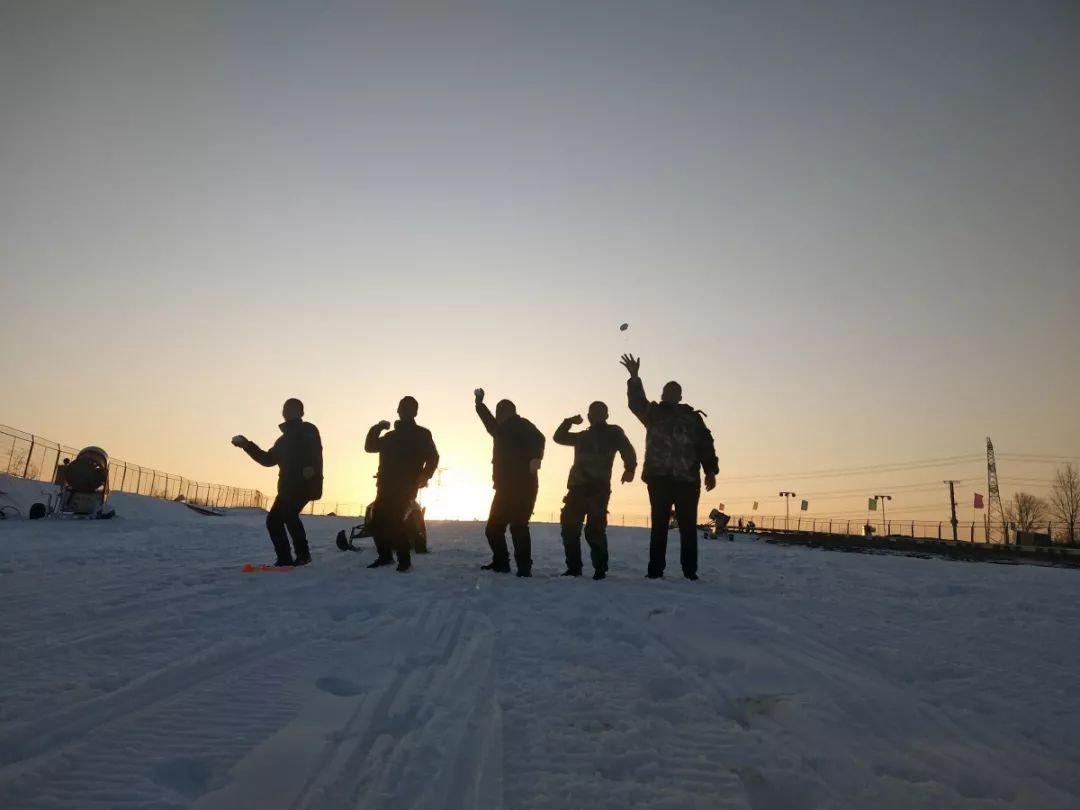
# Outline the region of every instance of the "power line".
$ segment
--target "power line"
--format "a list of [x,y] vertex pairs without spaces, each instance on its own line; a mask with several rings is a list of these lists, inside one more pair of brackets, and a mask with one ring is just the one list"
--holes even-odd
[[1025,462],[1038,463],[1059,463],[1076,462],[1080,461],[1080,456],[1068,456],[1039,454],[1017,453],[1000,453],[996,456],[1002,459]]
[[955,464],[981,462],[981,456],[969,455],[878,465],[844,468],[836,468],[811,471],[726,477],[718,478],[718,482],[794,480],[819,477],[824,478],[876,473],[897,472],[945,466]]

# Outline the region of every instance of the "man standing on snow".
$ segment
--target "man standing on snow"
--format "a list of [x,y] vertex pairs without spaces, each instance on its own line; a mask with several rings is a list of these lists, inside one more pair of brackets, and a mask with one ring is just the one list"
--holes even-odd
[[706,491],[715,488],[718,465],[712,435],[703,421],[701,412],[681,403],[682,389],[677,382],[669,382],[664,386],[660,403],[648,402],[639,374],[640,359],[628,354],[622,356],[621,363],[629,373],[627,390],[629,408],[646,428],[646,446],[642,477],[648,487],[651,509],[651,541],[647,578],[654,579],[662,577],[665,568],[668,524],[673,507],[679,528],[681,541],[681,564],[685,578],[696,581],[698,557],[696,525],[701,483],[699,472],[704,469]]
[[585,538],[590,548],[595,580],[604,579],[608,568],[607,525],[607,510],[611,492],[611,477],[615,453],[621,454],[624,470],[621,480],[624,484],[633,481],[637,463],[635,451],[621,428],[607,423],[609,413],[605,403],[597,401],[591,404],[588,411],[589,429],[572,434],[570,426],[583,424],[582,416],[577,415],[563,420],[553,436],[555,443],[575,447],[574,462],[569,474],[568,487],[560,520],[567,568],[562,576],[580,576],[582,572],[581,539],[583,522]]
[[409,539],[406,526],[406,517],[415,500],[419,489],[426,486],[438,467],[439,455],[429,430],[416,424],[418,401],[409,395],[400,400],[397,420],[392,431],[383,436],[379,434],[391,427],[389,421],[381,421],[369,430],[365,443],[365,452],[379,454],[379,465],[377,478],[377,494],[372,510],[372,532],[379,557],[367,568],[376,568],[393,563],[395,550],[398,561],[397,572],[407,572],[411,566]]
[[492,561],[481,568],[507,574],[510,570],[509,555],[505,536],[508,525],[512,538],[518,577],[531,577],[531,541],[529,522],[534,508],[538,490],[537,474],[543,457],[545,442],[543,434],[529,421],[518,415],[514,403],[505,399],[498,402],[494,416],[484,402],[484,389],[475,389],[476,412],[494,441],[493,468],[494,495],[485,532],[492,552]]
[[[241,435],[235,436],[231,443],[241,448],[256,462],[266,467],[279,466],[277,496],[266,518],[266,526],[277,556],[274,566],[304,565],[312,561],[304,527],[299,516],[306,504],[321,497],[323,482],[323,464],[321,439],[318,429],[313,424],[303,421],[304,407],[299,399],[291,398],[284,403],[282,414],[284,421],[279,427],[282,434],[267,452]],[[296,555],[294,559],[289,546],[290,535]]]

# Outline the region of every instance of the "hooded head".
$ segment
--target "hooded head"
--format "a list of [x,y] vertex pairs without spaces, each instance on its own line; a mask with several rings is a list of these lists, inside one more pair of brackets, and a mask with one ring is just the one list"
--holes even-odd
[[511,401],[507,399],[503,399],[497,403],[495,413],[495,419],[498,424],[503,424],[515,416],[517,413],[515,404]]
[[661,398],[661,402],[669,404],[677,404],[681,402],[682,398],[682,389],[680,384],[674,381],[669,381],[663,388]]
[[291,398],[285,401],[282,410],[282,417],[287,421],[297,420],[302,418],[304,414],[304,405],[299,399]]
[[594,426],[606,424],[609,416],[608,406],[603,402],[596,401],[590,404],[587,416],[588,421],[591,426]]

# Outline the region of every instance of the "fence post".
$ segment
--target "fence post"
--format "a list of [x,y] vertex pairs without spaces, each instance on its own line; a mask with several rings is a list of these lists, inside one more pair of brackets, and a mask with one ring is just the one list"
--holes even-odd
[[849,520],[847,521],[846,522],[846,527],[845,532],[849,537],[850,535],[850,520]]
[[912,521],[911,528],[911,537],[914,538],[915,536],[915,523],[916,522]]
[[938,527],[938,538],[939,542],[942,538],[942,524],[943,523],[939,522]]
[[888,522],[887,525],[886,532],[887,536],[891,536],[891,522]]
[[35,446],[36,437],[32,433],[31,438],[31,444],[27,456],[22,477],[27,478],[32,456]]
[[816,519],[813,519],[812,528],[812,533],[816,533]]

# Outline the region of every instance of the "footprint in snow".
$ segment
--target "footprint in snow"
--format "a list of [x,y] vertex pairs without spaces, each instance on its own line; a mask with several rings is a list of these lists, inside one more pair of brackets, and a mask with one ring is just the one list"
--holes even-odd
[[351,681],[333,676],[326,676],[319,678],[316,682],[316,687],[321,690],[335,696],[342,697],[352,697],[358,695],[361,691],[361,687]]
[[749,729],[752,721],[758,718],[771,716],[791,699],[791,695],[783,694],[763,694],[756,696],[746,696],[738,698],[735,703],[734,721],[744,729]]
[[161,762],[153,770],[151,778],[154,783],[171,790],[188,799],[194,799],[207,792],[215,775],[214,764],[209,759],[191,758],[179,758]]

